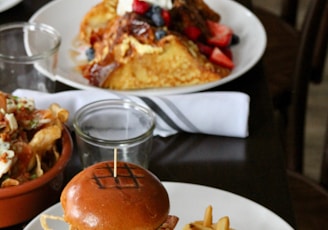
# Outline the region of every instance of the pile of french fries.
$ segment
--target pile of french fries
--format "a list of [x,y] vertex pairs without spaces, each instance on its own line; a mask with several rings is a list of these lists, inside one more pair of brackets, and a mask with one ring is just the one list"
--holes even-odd
[[183,230],[232,230],[230,227],[230,220],[228,216],[224,216],[219,219],[218,221],[213,223],[213,209],[211,205],[210,205],[205,209],[204,219],[202,220],[195,221],[184,226]]

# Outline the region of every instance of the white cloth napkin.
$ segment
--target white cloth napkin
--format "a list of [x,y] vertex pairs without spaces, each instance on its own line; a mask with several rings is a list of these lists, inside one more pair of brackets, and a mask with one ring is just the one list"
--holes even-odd
[[177,95],[157,96],[152,96],[142,97],[116,93],[111,91],[89,90],[77,90],[67,91],[50,94],[29,90],[19,89],[12,94],[21,97],[30,98],[35,100],[36,107],[40,109],[46,108],[52,103],[57,103],[64,108],[68,109],[71,115],[67,125],[72,125],[72,120],[75,113],[82,106],[97,100],[108,99],[129,99],[141,105],[151,108],[156,113],[156,127],[154,131],[154,135],[167,136],[172,135],[180,131],[235,137],[239,137],[243,138],[248,136],[249,95],[239,92],[207,92]]

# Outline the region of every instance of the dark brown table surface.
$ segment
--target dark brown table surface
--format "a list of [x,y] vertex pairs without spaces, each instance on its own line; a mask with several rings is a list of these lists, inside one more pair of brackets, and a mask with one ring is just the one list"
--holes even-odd
[[[231,82],[210,90],[221,91],[241,91],[250,95],[249,137],[244,139],[206,135],[182,133],[165,138],[155,137],[153,151],[150,157],[150,164],[149,169],[153,172],[163,181],[187,182],[215,187],[243,196],[256,202],[271,210],[288,222],[290,225],[294,226],[294,221],[284,166],[282,145],[274,123],[272,106],[262,68],[259,62],[255,67],[239,78]],[[27,21],[35,11],[48,2],[47,0],[24,0],[15,7],[0,14],[0,24],[15,21]],[[80,170],[79,161],[75,155],[70,164],[70,176]],[[58,90],[70,89],[70,87],[58,83]],[[21,226],[16,226],[10,229],[21,229]],[[206,110],[203,115],[206,116]]]

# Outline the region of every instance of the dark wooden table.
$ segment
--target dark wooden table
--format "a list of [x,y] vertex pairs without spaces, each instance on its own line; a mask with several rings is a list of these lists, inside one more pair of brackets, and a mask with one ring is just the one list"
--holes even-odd
[[[295,226],[289,194],[283,158],[283,149],[274,123],[272,106],[263,72],[260,63],[241,77],[231,82],[210,90],[223,91],[243,91],[251,96],[249,124],[249,137],[244,139],[205,135],[182,133],[165,138],[155,137],[153,151],[151,156],[149,169],[157,175],[161,180],[170,181],[187,182],[215,187],[235,193],[250,199],[268,208],[287,221],[290,225]],[[26,21],[40,7],[49,1],[43,0],[25,0],[17,6],[0,14],[0,24],[15,21]],[[71,175],[80,170],[79,162],[75,155],[70,164]],[[58,83],[58,90],[70,89],[70,87]],[[11,229],[22,229],[16,226]]]

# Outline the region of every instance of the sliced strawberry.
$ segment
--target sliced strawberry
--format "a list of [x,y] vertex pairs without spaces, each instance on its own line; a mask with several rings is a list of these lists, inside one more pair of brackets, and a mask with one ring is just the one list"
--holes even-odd
[[165,24],[168,28],[169,27],[171,20],[171,16],[168,10],[164,10],[164,8],[161,13],[162,13],[162,16],[165,22]]
[[194,41],[198,41],[197,40],[201,34],[201,30],[198,27],[194,26],[188,26],[184,29],[184,33],[190,40]]
[[208,20],[207,19],[207,24],[210,31],[212,35],[211,37],[207,39],[207,42],[212,45],[216,46],[223,47],[229,46],[233,35],[233,33],[232,29],[225,25],[215,22]]
[[233,54],[230,48],[231,47],[224,47],[220,48],[223,53],[231,60],[233,60]]
[[214,48],[211,46],[198,42],[197,44],[199,51],[203,54],[208,57],[210,57],[210,56],[212,53]]
[[217,47],[215,47],[209,59],[214,63],[227,68],[232,69],[234,68],[234,64],[231,59],[230,59]]
[[139,0],[133,0],[132,6],[132,10],[137,13],[140,14],[144,14],[148,11],[151,6],[148,2],[143,1]]

